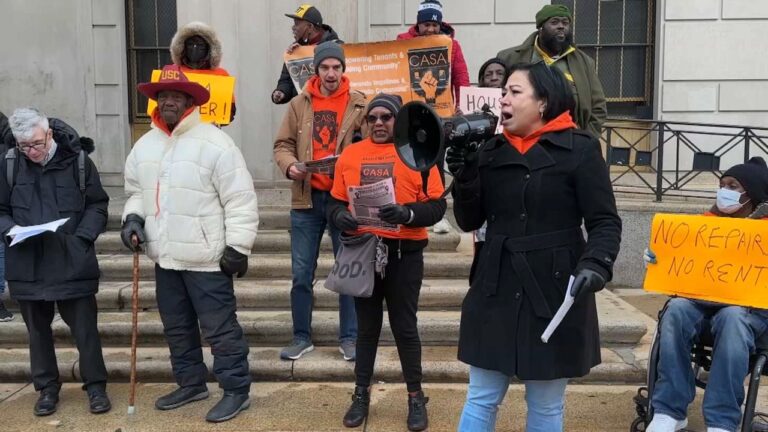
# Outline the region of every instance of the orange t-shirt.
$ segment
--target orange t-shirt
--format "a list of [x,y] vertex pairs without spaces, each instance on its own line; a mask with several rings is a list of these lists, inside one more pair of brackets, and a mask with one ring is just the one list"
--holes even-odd
[[[392,177],[395,188],[395,199],[398,204],[417,202],[424,202],[434,199],[438,199],[445,189],[436,166],[430,169],[426,195],[424,191],[421,173],[410,169],[398,158],[394,144],[376,144],[367,138],[362,141],[346,147],[336,163],[333,187],[330,193],[334,198],[348,202],[348,187],[374,183]],[[388,231],[373,227],[362,227],[357,230],[356,234],[367,232],[386,238],[416,240],[428,239],[426,227],[409,227],[401,224],[399,232]]]
[[511,134],[504,129],[503,134],[504,136],[512,146],[516,148],[521,154],[524,154],[539,141],[539,138],[546,133],[568,129],[577,127],[568,111],[566,111],[542,126],[542,127],[525,137],[519,137]]
[[[315,75],[308,80],[306,87],[311,96],[313,112],[312,139],[312,160],[318,160],[335,154],[338,141],[338,136],[349,99],[350,81],[346,76],[342,76],[341,82],[336,92],[328,96],[323,95],[320,88],[321,84],[319,77]],[[311,187],[317,190],[330,191],[333,185],[333,180],[327,175],[311,174]]]

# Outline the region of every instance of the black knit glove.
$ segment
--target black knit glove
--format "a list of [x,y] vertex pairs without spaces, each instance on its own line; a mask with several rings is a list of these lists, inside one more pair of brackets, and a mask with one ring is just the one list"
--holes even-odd
[[477,151],[471,151],[467,146],[450,146],[446,149],[445,160],[449,170],[456,180],[464,182],[472,180],[478,176]]
[[[144,231],[144,220],[139,216],[135,214],[130,214],[126,216],[121,229],[121,239],[124,245],[130,250],[134,252],[139,251],[141,244],[145,243],[146,239]],[[134,246],[131,239],[134,234],[137,236],[138,244]]]
[[378,214],[382,221],[392,224],[405,224],[411,220],[411,210],[406,206],[395,204],[388,204],[380,207]]
[[604,288],[606,281],[602,275],[592,269],[583,268],[577,272],[570,292],[573,297],[577,299],[587,293],[600,291]]
[[333,222],[336,227],[341,231],[347,232],[351,231],[355,231],[358,227],[358,223],[354,216],[347,210],[340,210],[335,213]]
[[222,272],[229,276],[235,275],[239,278],[243,277],[246,273],[248,269],[248,256],[239,252],[230,246],[226,246],[219,264]]

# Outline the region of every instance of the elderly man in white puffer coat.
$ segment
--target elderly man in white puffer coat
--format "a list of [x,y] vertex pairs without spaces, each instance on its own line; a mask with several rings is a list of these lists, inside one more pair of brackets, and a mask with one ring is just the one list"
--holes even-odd
[[156,401],[156,409],[168,410],[208,397],[206,382],[207,369],[203,361],[200,336],[200,328],[214,355],[213,371],[225,396],[207,413],[206,420],[213,422],[229,420],[249,406],[250,377],[247,358],[249,348],[236,317],[236,304],[233,286],[233,274],[242,277],[248,268],[248,257],[257,234],[258,218],[257,201],[252,180],[241,153],[229,136],[213,125],[201,123],[197,107],[208,100],[209,92],[198,83],[189,82],[178,66],[170,65],[163,69],[159,82],[139,84],[139,91],[159,103],[152,115],[152,129],[137,141],[127,159],[125,169],[125,190],[129,197],[124,210],[121,236],[126,246],[134,250],[144,243],[148,257],[155,262],[156,296],[178,388]]

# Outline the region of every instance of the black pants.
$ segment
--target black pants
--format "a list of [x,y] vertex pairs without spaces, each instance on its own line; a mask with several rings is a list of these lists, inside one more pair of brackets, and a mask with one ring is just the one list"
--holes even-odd
[[203,361],[200,333],[201,329],[214,357],[213,372],[222,390],[248,394],[251,381],[248,362],[249,347],[236,317],[236,304],[232,278],[221,272],[202,272],[167,270],[155,265],[156,283],[156,297],[166,340],[169,346],[173,371],[178,386],[196,386],[206,384],[207,369]]
[[417,326],[417,316],[418,302],[423,274],[423,250],[401,252],[401,258],[391,246],[384,280],[376,274],[373,295],[369,298],[355,298],[358,327],[355,370],[357,386],[369,386],[372,378],[383,318],[383,302],[386,301],[390,324],[396,343],[404,378],[409,392],[421,391],[422,372],[421,361],[421,344]]
[[106,388],[107,375],[97,325],[97,305],[94,294],[79,298],[55,301],[18,301],[20,310],[28,331],[32,380],[36,392],[51,387],[60,388],[58,369],[51,326],[54,315],[54,304],[58,307],[59,315],[69,327],[79,353],[79,370],[84,383],[83,388],[89,390],[102,390]]

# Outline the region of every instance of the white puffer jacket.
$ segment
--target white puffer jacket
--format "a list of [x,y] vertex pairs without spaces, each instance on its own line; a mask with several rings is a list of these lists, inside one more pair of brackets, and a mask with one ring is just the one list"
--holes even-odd
[[127,159],[125,167],[125,190],[128,197],[123,214],[123,220],[130,214],[136,214],[145,220],[146,248],[147,256],[166,270],[219,271],[219,261],[227,245],[244,254],[249,254],[256,238],[259,218],[256,195],[252,179],[241,153],[229,136],[213,125],[199,122],[199,112],[195,111],[177,124],[170,136],[156,126],[137,141]]

